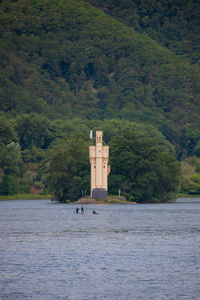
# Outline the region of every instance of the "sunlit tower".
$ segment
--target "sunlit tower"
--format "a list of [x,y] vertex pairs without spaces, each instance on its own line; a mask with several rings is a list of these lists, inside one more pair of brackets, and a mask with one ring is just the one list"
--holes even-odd
[[[109,146],[103,146],[102,143],[103,132],[101,131],[96,131],[96,146],[91,145],[90,147],[89,145],[89,155],[91,167],[91,197],[95,199],[103,198],[107,198],[108,184],[108,176],[110,172],[110,166],[108,165],[109,153]],[[90,137],[92,141],[92,131],[90,131]]]

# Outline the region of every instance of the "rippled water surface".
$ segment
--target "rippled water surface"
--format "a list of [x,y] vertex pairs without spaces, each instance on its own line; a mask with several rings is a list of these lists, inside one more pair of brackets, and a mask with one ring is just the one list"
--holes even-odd
[[[92,299],[134,299],[138,300],[187,299],[200,299],[200,199],[178,199],[177,203],[165,204],[121,205],[84,205],[85,215],[77,215],[73,213],[76,206],[52,203],[48,200],[0,201],[0,299],[72,299],[76,300],[83,299],[87,300]],[[99,214],[91,215],[94,208]]]

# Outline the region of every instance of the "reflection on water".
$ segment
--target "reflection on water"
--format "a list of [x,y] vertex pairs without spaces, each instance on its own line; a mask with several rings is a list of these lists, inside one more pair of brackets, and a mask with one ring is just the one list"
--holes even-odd
[[[0,299],[75,299],[145,299],[200,299],[200,221],[199,217],[200,209],[200,199],[178,199],[177,203],[165,204],[125,205],[84,205],[85,215],[78,215],[74,213],[75,205],[52,204],[49,200],[5,201],[0,201]],[[97,211],[99,215],[92,215],[93,208]]]

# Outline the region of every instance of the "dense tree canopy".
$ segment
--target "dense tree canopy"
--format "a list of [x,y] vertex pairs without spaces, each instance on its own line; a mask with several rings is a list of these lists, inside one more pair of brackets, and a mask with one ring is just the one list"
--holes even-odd
[[119,1],[113,0],[85,0],[95,6],[101,8],[106,13],[117,19],[130,27],[131,27],[140,32],[144,32],[152,38],[178,55],[190,58],[192,62],[199,64],[200,50],[199,36],[200,28],[200,5],[199,1],[193,0],[159,0],[155,1],[143,0],[123,0]]
[[[147,201],[158,198],[162,200],[170,197],[177,188],[179,176],[179,170],[173,155],[179,160],[183,160],[189,156],[200,156],[200,106],[199,27],[199,3],[195,0],[174,1],[104,0],[95,1],[51,0],[1,0],[0,5],[0,139],[0,193],[7,194],[26,190],[33,185],[47,192],[51,190],[60,201],[69,199],[73,200],[79,195],[81,190],[89,190],[87,146],[89,129],[104,131],[104,141],[110,145],[112,169],[109,181],[110,192],[115,193],[119,186],[130,200]],[[196,172],[182,182],[181,188],[188,193],[200,190],[197,167]],[[83,149],[75,151],[78,146],[78,139],[83,141]],[[120,138],[126,150],[121,152]],[[77,163],[76,157],[80,158],[80,164]]]
[[30,119],[26,113],[6,122],[6,126],[12,134],[8,140],[6,137],[5,130],[1,130],[0,159],[0,193],[5,194],[11,194],[16,191],[27,191],[28,186],[33,186],[51,192],[58,201],[75,200],[86,193],[89,195],[90,189],[90,169],[88,153],[88,148],[89,144],[88,135],[91,128],[95,131],[101,129],[104,134],[104,142],[110,145],[110,153],[111,173],[109,177],[109,193],[116,194],[120,186],[123,195],[128,199],[138,201],[151,201],[156,199],[165,200],[170,198],[174,191],[176,192],[179,179],[179,169],[174,157],[175,153],[174,147],[166,139],[155,127],[147,125],[143,125],[123,120],[107,120],[103,121],[83,120],[76,118],[72,120],[49,120],[36,114],[30,114]]
[[88,148],[88,144],[81,138],[71,138],[67,143],[56,146],[51,149],[47,157],[47,168],[46,170],[47,174],[46,181],[50,190],[53,194],[55,199],[61,202],[71,201],[76,200],[82,195],[82,191],[90,193],[89,180],[90,180],[89,171]]
[[[200,108],[199,101],[200,85],[200,73],[198,64],[192,64],[188,58],[183,59],[179,54],[179,44],[185,42],[189,46],[191,40],[194,52],[199,23],[197,19],[198,4],[194,1],[167,1],[133,1],[95,1],[96,5],[103,8],[103,12],[82,1],[62,0],[56,1],[30,0],[6,1],[2,0],[0,4],[0,35],[1,51],[0,55],[1,63],[0,79],[1,83],[0,92],[0,110],[9,115],[34,112],[46,115],[52,119],[61,118],[72,118],[76,116],[88,119],[100,119],[121,118],[154,125],[167,137],[169,141],[176,145],[181,159],[192,153],[198,140],[186,132],[191,123],[196,136],[200,137]],[[176,28],[180,39],[174,35],[174,47],[171,39]],[[190,51],[188,47],[183,53],[188,57]],[[154,38],[153,40],[143,33],[144,31]],[[120,21],[105,14],[107,12]],[[165,49],[169,40],[169,49]],[[186,142],[182,142],[187,134]],[[177,23],[177,16],[181,21]],[[183,27],[186,31],[184,35]]]
[[52,139],[51,133],[50,130],[50,123],[47,118],[32,113],[32,114],[19,116],[16,121],[16,130],[18,134],[19,140],[22,150],[27,149],[31,149],[34,147],[46,149],[49,145]]
[[179,164],[176,161],[172,154],[170,154],[162,149],[153,137],[142,137],[135,132],[127,131],[127,132],[113,138],[110,145],[110,161],[112,168],[112,172],[109,179],[110,191],[115,194],[117,194],[118,188],[129,198],[139,202],[151,201],[157,199],[162,201],[169,200],[177,190],[181,173]]
[[[163,136],[157,134],[156,130],[148,127],[136,126],[131,129],[127,129],[125,125],[117,134],[113,132],[110,138],[107,134],[106,128],[109,124],[105,124],[105,136],[108,140],[110,145],[110,160],[112,171],[109,180],[109,193],[117,194],[119,187],[128,200],[134,200],[138,202],[153,201],[157,200],[164,201],[171,199],[176,192],[179,185],[180,173],[180,167],[173,155],[173,149],[165,144]],[[70,139],[66,142],[52,148],[46,158],[47,172],[48,175],[46,179],[50,188],[54,193],[55,198],[61,201],[72,200],[76,200],[86,189],[89,194],[89,179],[90,177],[88,151],[88,142],[81,138],[76,137]],[[116,129],[110,121],[111,129]],[[120,122],[116,120],[115,124],[119,124]]]

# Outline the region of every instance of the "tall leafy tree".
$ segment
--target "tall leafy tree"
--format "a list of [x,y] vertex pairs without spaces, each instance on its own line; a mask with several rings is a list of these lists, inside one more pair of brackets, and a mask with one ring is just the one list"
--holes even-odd
[[162,148],[154,138],[146,137],[142,137],[134,132],[129,131],[112,139],[110,145],[110,159],[112,170],[109,180],[110,184],[110,188],[113,192],[117,193],[119,186],[123,193],[130,199],[139,202],[145,202],[157,199],[161,201],[169,200],[177,190],[179,184],[180,170],[179,164],[175,159],[173,155],[167,152],[163,152]]
[[81,138],[76,138],[76,137],[68,140],[65,144],[61,144],[52,148],[49,152],[47,156],[46,163],[46,178],[45,180],[50,190],[54,195],[55,199],[61,202],[65,202],[68,200],[73,201],[78,199],[81,195],[83,190],[89,192],[89,170],[88,147],[88,143]]

